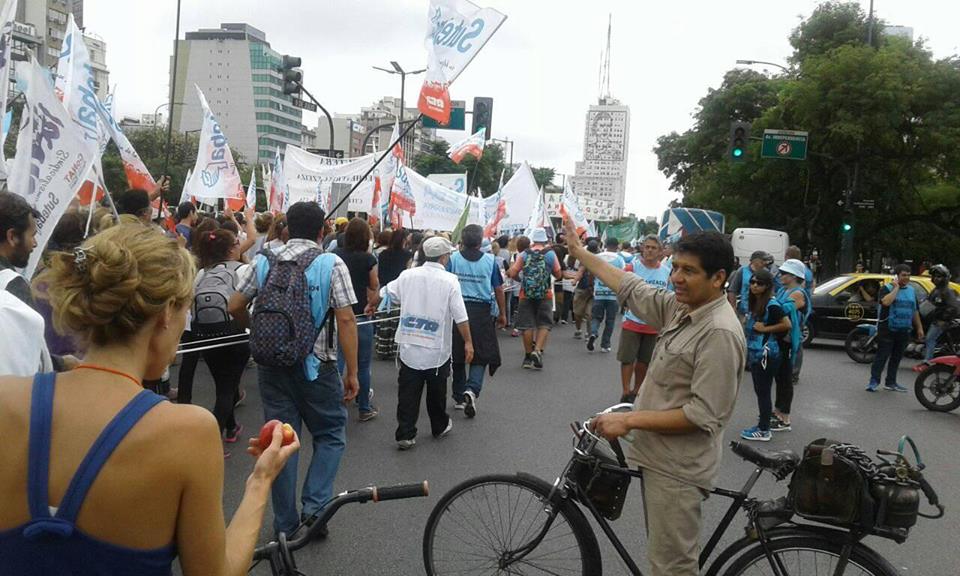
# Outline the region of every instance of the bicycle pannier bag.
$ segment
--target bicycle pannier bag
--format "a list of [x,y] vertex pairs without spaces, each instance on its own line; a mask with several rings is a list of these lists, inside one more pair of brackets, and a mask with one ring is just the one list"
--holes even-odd
[[868,480],[858,463],[838,452],[839,442],[827,439],[819,439],[805,446],[803,457],[793,474],[790,483],[788,500],[794,511],[802,517],[823,523],[842,526],[860,526],[871,529],[874,521],[874,507]]

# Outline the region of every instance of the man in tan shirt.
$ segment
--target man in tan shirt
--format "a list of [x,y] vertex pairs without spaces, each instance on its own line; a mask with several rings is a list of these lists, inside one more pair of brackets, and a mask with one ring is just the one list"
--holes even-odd
[[632,412],[601,415],[594,420],[595,431],[610,439],[630,434],[628,460],[643,470],[643,496],[648,537],[648,558],[654,576],[694,576],[699,573],[698,561],[701,520],[700,506],[719,469],[724,428],[731,417],[745,363],[746,346],[741,325],[724,296],[724,286],[735,262],[731,244],[718,233],[697,233],[684,237],[674,246],[672,281],[674,293],[645,284],[640,278],[608,264],[583,248],[570,222],[566,223],[569,253],[580,260],[589,271],[617,293],[619,301],[661,334]]

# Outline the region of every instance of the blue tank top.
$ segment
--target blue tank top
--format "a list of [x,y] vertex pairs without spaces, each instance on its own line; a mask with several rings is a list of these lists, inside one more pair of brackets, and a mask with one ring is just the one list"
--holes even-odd
[[[652,285],[658,288],[667,289],[670,281],[671,268],[661,264],[655,268],[649,268],[644,265],[641,259],[636,259],[633,265],[633,273],[644,280],[648,284]],[[640,324],[647,324],[628,309],[625,314],[624,321],[628,320]]]
[[493,291],[492,276],[496,265],[494,257],[490,254],[483,254],[479,260],[471,261],[464,257],[460,252],[455,252],[450,259],[449,271],[456,275],[459,279],[463,300],[485,303],[493,302]]
[[105,427],[83,460],[71,481],[58,509],[52,510],[47,502],[52,415],[55,380],[55,374],[37,374],[34,380],[31,404],[27,495],[31,520],[22,526],[0,533],[0,575],[35,576],[169,576],[172,572],[172,564],[177,555],[175,545],[149,550],[131,549],[103,542],[86,535],[76,527],[75,522],[87,493],[104,464],[129,431],[144,415],[164,398],[146,390],[139,393]]

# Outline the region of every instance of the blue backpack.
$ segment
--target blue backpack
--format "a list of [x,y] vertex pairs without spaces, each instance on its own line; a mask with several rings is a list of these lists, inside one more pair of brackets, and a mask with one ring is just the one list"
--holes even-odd
[[[777,338],[771,338],[769,334],[761,334],[753,331],[753,326],[756,321],[751,312],[745,326],[749,336],[747,340],[747,366],[754,366],[759,365],[765,370],[768,364],[780,358],[780,346]],[[768,322],[770,306],[782,304],[777,300],[772,298],[768,301],[764,316],[764,323]]]
[[541,300],[546,298],[551,284],[550,278],[546,263],[546,259],[543,253],[539,251],[528,250],[524,255],[522,286],[525,297],[532,300]]
[[259,253],[267,259],[269,270],[255,301],[251,322],[250,350],[257,364],[274,367],[291,367],[300,365],[313,351],[315,342],[323,323],[315,324],[311,308],[310,293],[305,271],[323,251],[313,247],[291,261],[280,261],[275,253],[266,249]]

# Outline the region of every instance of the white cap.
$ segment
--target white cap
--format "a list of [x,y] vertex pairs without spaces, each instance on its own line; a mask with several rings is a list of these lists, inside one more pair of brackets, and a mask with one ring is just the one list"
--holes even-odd
[[779,267],[780,272],[790,274],[798,278],[799,280],[804,281],[806,276],[806,267],[802,262],[796,259],[788,259],[781,265]]
[[422,246],[425,256],[431,258],[439,257],[456,251],[456,247],[447,240],[441,236],[434,236],[423,242]]

